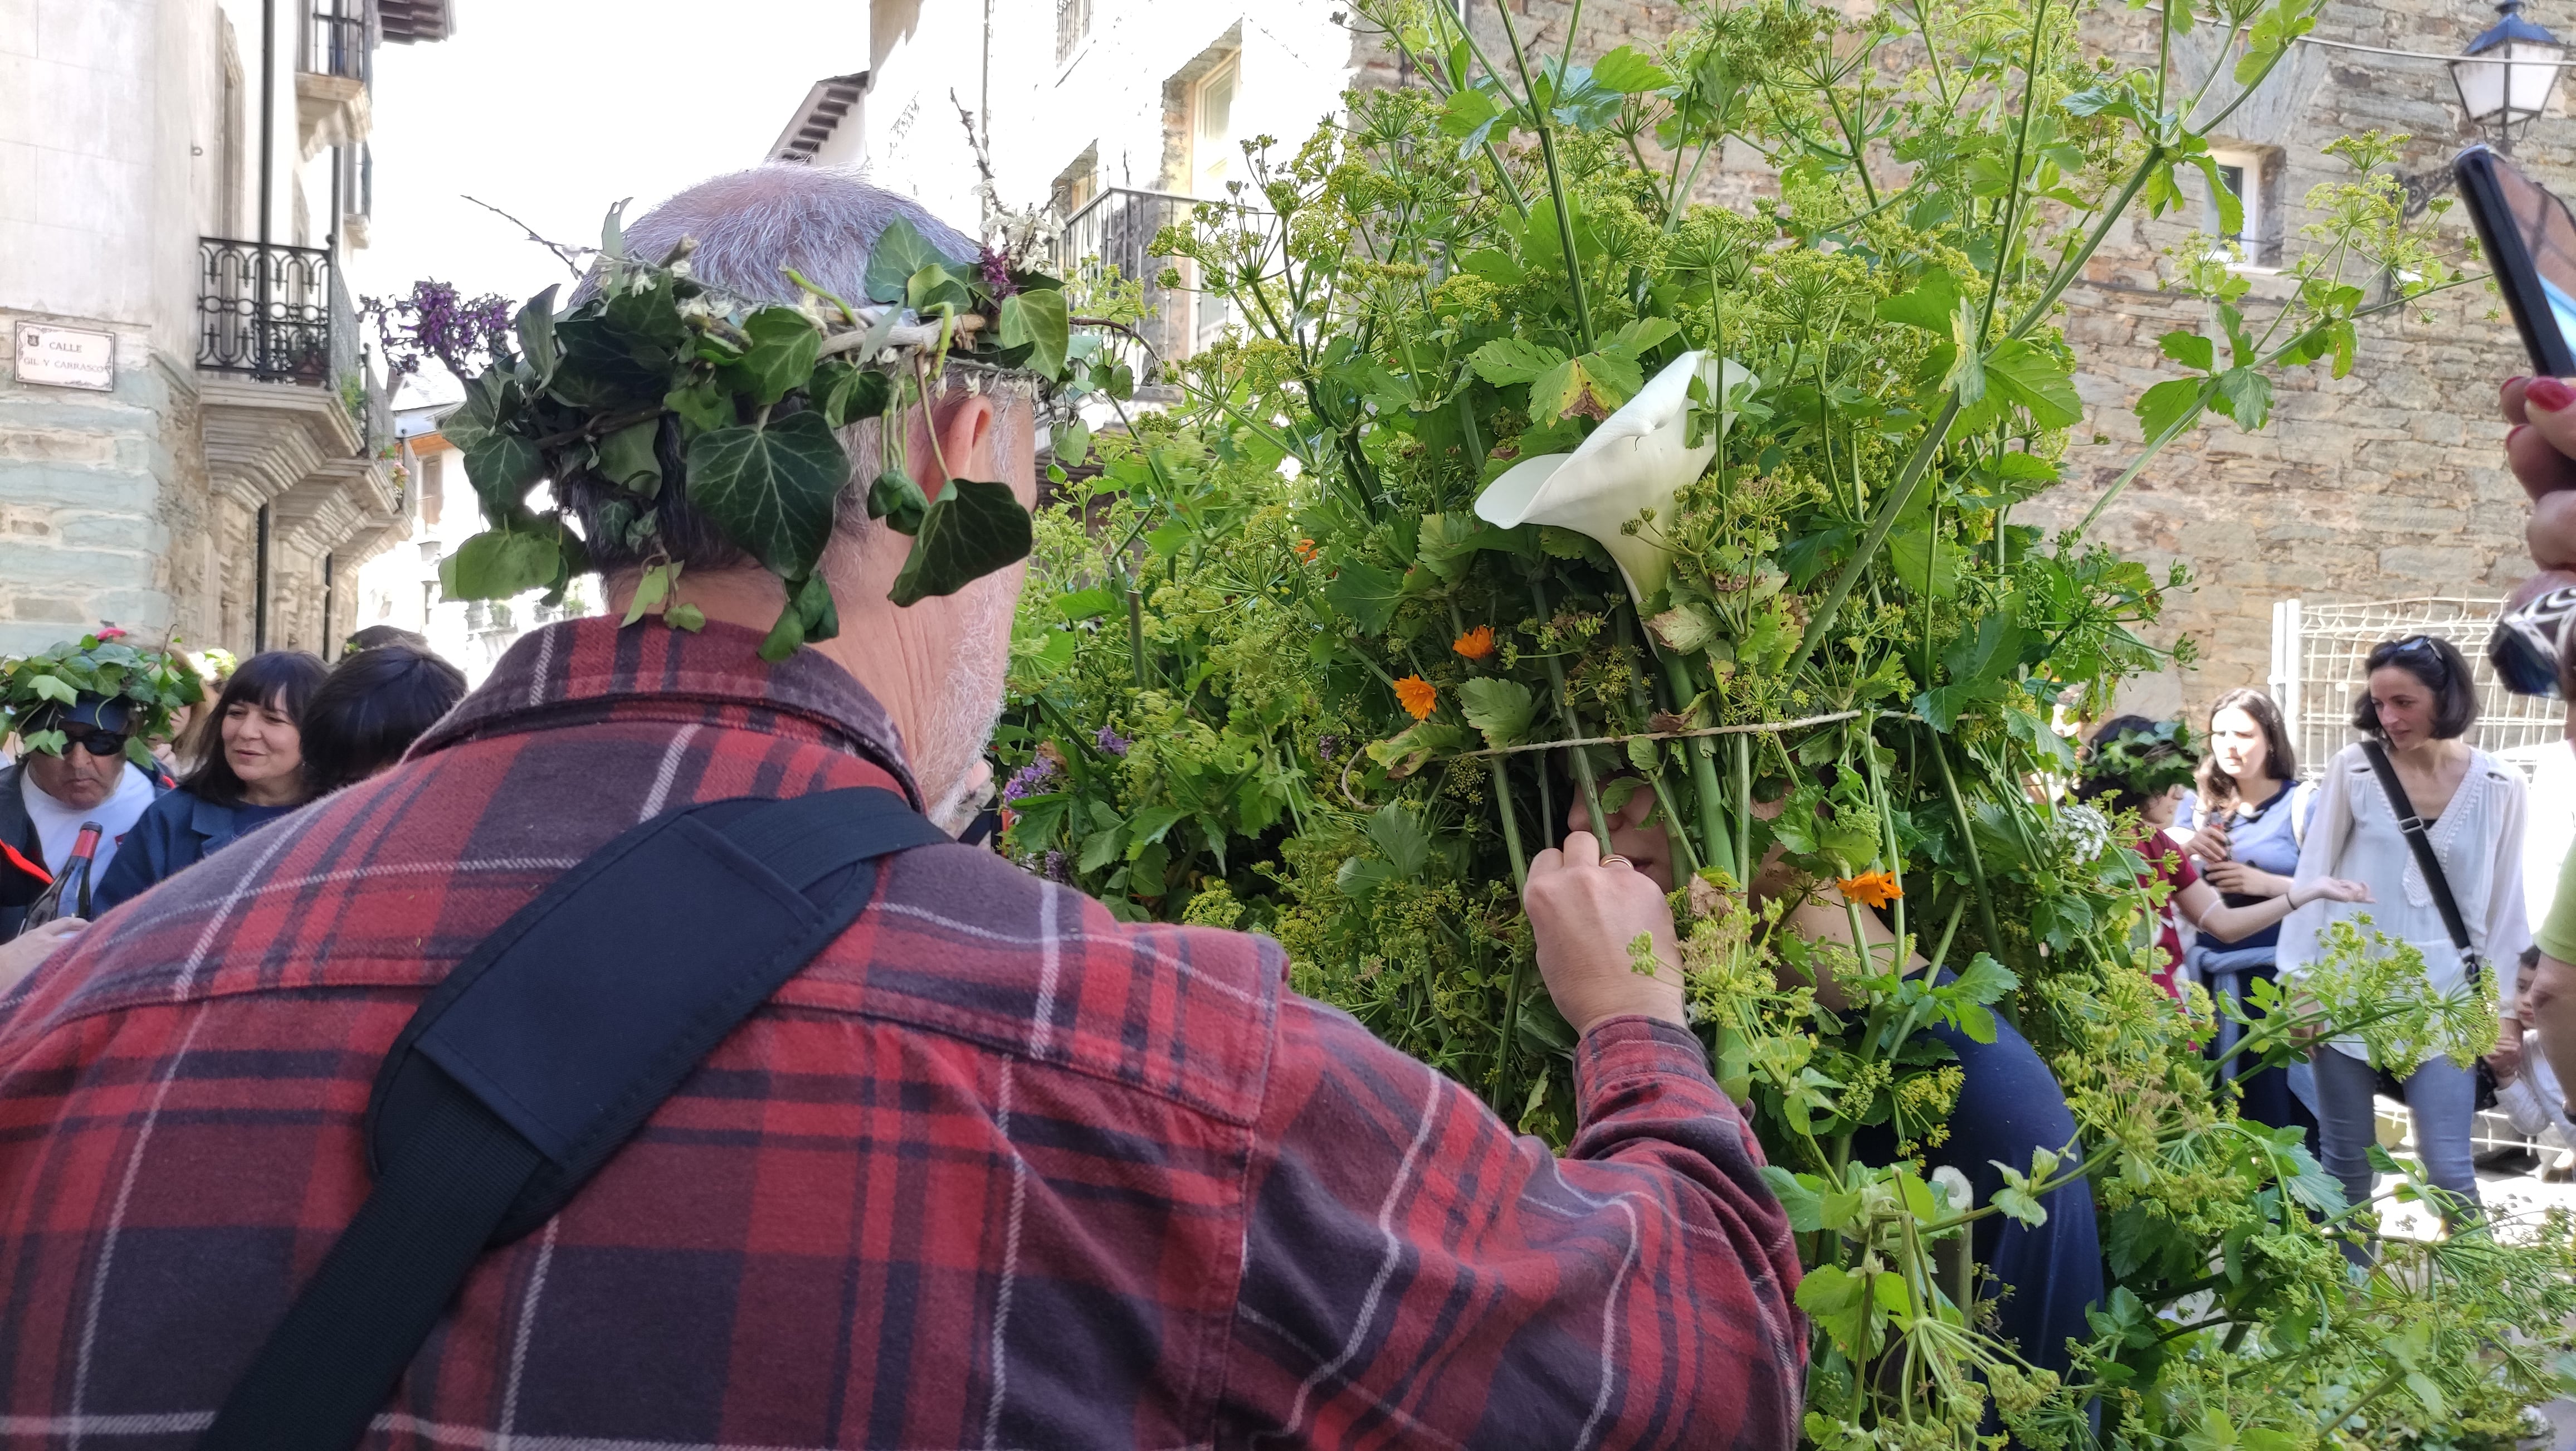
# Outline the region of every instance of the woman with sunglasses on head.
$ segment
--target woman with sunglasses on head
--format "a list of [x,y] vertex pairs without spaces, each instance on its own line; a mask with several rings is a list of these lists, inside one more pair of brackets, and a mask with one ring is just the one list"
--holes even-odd
[[305,708],[327,672],[322,661],[309,653],[280,651],[257,655],[239,665],[212,708],[213,748],[179,785],[144,813],[114,859],[94,898],[95,910],[102,914],[266,822],[287,814],[309,799],[300,730]]
[[[2519,1056],[2520,1030],[2510,969],[2498,974],[2493,964],[2512,964],[2531,940],[2520,878],[2527,790],[2519,771],[2463,740],[2477,714],[2476,688],[2465,658],[2446,640],[2420,635],[2379,644],[2366,659],[2367,685],[2356,701],[2353,727],[2368,739],[2337,754],[2320,780],[2318,810],[2300,851],[2297,879],[2342,875],[2372,884],[2377,901],[2366,910],[2332,902],[2316,902],[2293,913],[2280,934],[2279,973],[2284,984],[2296,984],[2319,956],[2319,933],[2329,922],[2367,912],[2373,929],[2418,948],[2436,995],[2462,991],[2471,970],[2445,921],[2435,891],[2446,884],[2475,956],[2483,960],[2502,1002],[2503,1037],[2490,1061],[2508,1078]],[[2376,1072],[2359,1037],[2342,1037],[2312,1047],[2322,1159],[2356,1204],[2371,1194]],[[2471,1141],[2476,1075],[2437,1055],[2426,1060],[2402,1084],[2426,1170],[2435,1185],[2476,1204]],[[2402,824],[2408,814],[2422,820],[2442,881],[2434,884],[2420,868]],[[2382,750],[2405,800],[2395,803],[2368,752],[2373,743]]]

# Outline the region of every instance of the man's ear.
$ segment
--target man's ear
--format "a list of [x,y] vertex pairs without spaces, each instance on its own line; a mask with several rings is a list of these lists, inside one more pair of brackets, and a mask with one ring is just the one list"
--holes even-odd
[[[995,433],[995,405],[990,398],[975,394],[955,403],[939,425],[940,433],[936,459],[945,462],[951,477],[993,481],[1000,476],[993,452]],[[938,485],[944,489],[947,479],[940,479]]]

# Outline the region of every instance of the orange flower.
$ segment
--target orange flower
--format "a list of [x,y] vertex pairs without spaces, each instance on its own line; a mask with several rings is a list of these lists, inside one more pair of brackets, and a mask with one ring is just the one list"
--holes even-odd
[[1418,676],[1407,676],[1393,682],[1398,699],[1405,710],[1418,721],[1427,720],[1436,707],[1437,689]]
[[1491,625],[1480,625],[1465,632],[1453,644],[1453,651],[1470,660],[1486,660],[1496,653],[1495,633]]
[[1885,871],[1872,871],[1853,878],[1838,879],[1837,885],[1846,896],[1864,905],[1874,908],[1884,908],[1903,895],[1901,887],[1893,874]]
[[1318,551],[1313,539],[1309,537],[1297,540],[1292,547],[1302,561],[1312,563],[1318,556]]

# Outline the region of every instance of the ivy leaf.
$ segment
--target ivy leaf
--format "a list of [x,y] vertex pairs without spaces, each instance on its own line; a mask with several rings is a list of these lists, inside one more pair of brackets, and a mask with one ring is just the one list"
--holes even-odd
[[685,387],[671,390],[664,397],[664,407],[677,414],[690,426],[701,432],[724,428],[737,422],[731,395],[710,378]]
[[678,572],[678,565],[660,564],[646,569],[641,573],[628,610],[621,621],[621,627],[634,625],[667,600]]
[[862,285],[868,300],[880,303],[899,303],[905,300],[907,285],[921,269],[950,261],[931,244],[908,218],[898,216],[887,224],[872,243]]
[[894,531],[909,536],[917,536],[930,503],[915,481],[901,469],[887,469],[870,485],[866,507],[869,518],[883,518]]
[[472,535],[457,551],[440,562],[439,573],[444,597],[451,600],[507,599],[553,583],[564,563],[561,544],[556,537],[538,533],[492,530]]
[[488,517],[498,520],[513,517],[523,508],[528,490],[544,473],[544,460],[533,440],[507,429],[451,420],[442,432],[456,447]]
[[1529,688],[1519,682],[1502,678],[1477,677],[1466,680],[1457,689],[1461,711],[1468,725],[1481,732],[1490,747],[1500,748],[1520,742],[1535,714],[1535,700]]
[[901,608],[925,598],[950,594],[974,580],[1026,557],[1032,546],[1032,519],[1008,486],[995,482],[953,479],[925,513],[912,548],[888,595]]
[[828,359],[816,375],[821,381],[813,386],[815,402],[833,428],[842,428],[853,422],[882,415],[892,402],[893,380],[882,372]]
[[687,454],[689,502],[709,517],[731,540],[780,576],[800,579],[811,573],[829,539],[837,494],[848,477],[849,463],[839,441],[819,413],[809,410],[761,425],[738,426],[704,433],[691,443]]
[[653,419],[628,426],[602,439],[597,448],[597,471],[601,477],[640,495],[652,497],[662,484],[661,466],[655,449],[661,421]]
[[80,692],[54,674],[34,675],[29,682],[30,687],[39,699],[59,702],[68,705],[77,703]]
[[1986,380],[2009,400],[2022,406],[2041,428],[2071,427],[2082,418],[2082,406],[2064,362],[2026,339],[2009,339],[1993,348],[1984,361]]
[[1598,58],[1592,66],[1592,82],[1606,90],[1626,94],[1635,94],[1659,90],[1673,83],[1673,78],[1664,68],[1631,46],[1623,45]]
[[543,387],[560,363],[561,351],[555,335],[553,307],[557,286],[549,286],[526,303],[517,314],[513,327],[521,352],[533,371],[537,386]]
[[999,341],[1005,346],[1034,345],[1025,365],[1042,376],[1053,378],[1062,371],[1069,342],[1069,314],[1066,296],[1059,290],[1023,291],[1002,301],[998,323]]
[[1486,343],[1469,356],[1477,375],[1497,386],[1532,383],[1566,361],[1567,355],[1558,349],[1513,338],[1499,338]]
[[724,376],[737,383],[737,391],[750,394],[753,402],[764,407],[775,404],[789,392],[806,384],[813,374],[822,336],[811,320],[792,308],[774,306],[760,309],[744,321],[743,330],[752,343],[740,361],[724,367]]
[[1362,634],[1374,635],[1384,631],[1402,594],[1401,577],[1365,562],[1353,560],[1342,565],[1336,577],[1323,590],[1324,597],[1338,611],[1349,618]]

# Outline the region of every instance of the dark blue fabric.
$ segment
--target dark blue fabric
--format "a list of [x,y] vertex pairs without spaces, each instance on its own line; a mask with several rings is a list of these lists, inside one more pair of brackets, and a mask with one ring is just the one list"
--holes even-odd
[[141,816],[121,844],[102,881],[93,893],[93,913],[99,916],[263,824],[292,813],[299,807],[223,806],[181,789],[162,794]]
[[[2065,1342],[2090,1338],[2086,1313],[2104,1294],[2104,1267],[2090,1185],[2080,1180],[2045,1195],[2046,1222],[2035,1228],[1996,1214],[1975,1225],[1975,1257],[1988,1268],[1987,1294],[2001,1294],[1996,1328],[2033,1364],[2066,1374],[2071,1362]],[[1963,1071],[1963,1088],[1949,1122],[1949,1141],[1923,1155],[1929,1166],[1953,1166],[1968,1176],[1980,1206],[2004,1185],[1997,1161],[2027,1174],[2034,1147],[2066,1152],[2075,1143],[2076,1127],[2055,1076],[2024,1037],[1998,1018],[1996,1042],[1981,1045],[1955,1029],[1935,1025],[1929,1032],[1954,1049]],[[1883,1127],[1856,1135],[1855,1150],[1875,1163],[1894,1154],[1893,1133]]]

